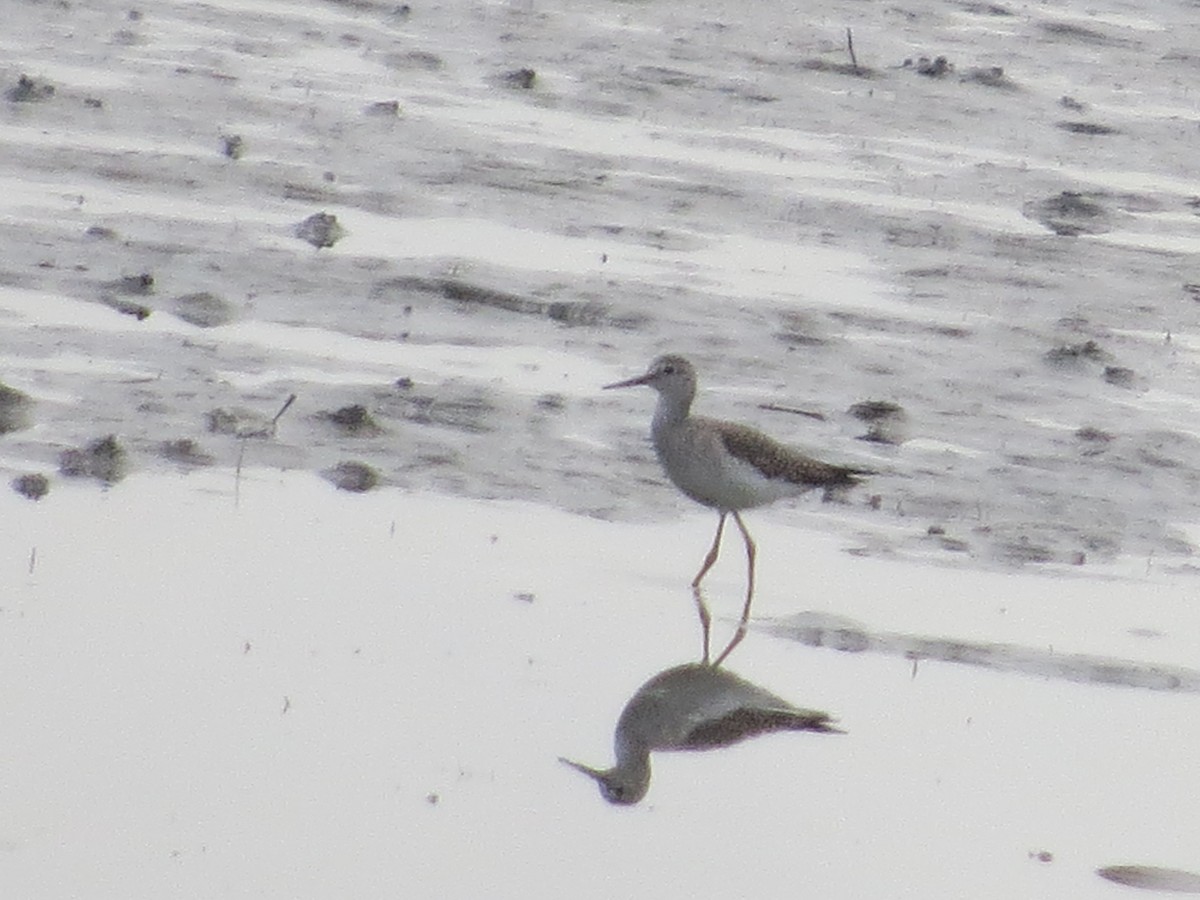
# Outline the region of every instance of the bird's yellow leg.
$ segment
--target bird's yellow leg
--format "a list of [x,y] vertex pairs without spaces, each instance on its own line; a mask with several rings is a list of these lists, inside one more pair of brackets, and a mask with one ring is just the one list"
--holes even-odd
[[719,666],[745,637],[749,620],[754,591],[756,547],[739,513],[734,510],[733,515],[736,523],[744,539],[747,555],[748,567],[747,590],[742,614],[733,638],[713,663],[714,667]]
[[702,629],[703,651],[702,663],[707,665],[710,659],[711,639],[711,615],[701,589],[698,585],[692,585],[693,596]]
[[[702,580],[717,560],[725,522],[727,513],[721,511],[717,530],[714,541],[704,561],[700,570],[693,580],[692,585],[693,588],[698,588]],[[734,513],[735,517],[738,513]]]

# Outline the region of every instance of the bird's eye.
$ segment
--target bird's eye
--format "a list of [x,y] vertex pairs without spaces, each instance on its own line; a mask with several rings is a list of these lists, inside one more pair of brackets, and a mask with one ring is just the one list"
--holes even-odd
[[675,368],[673,364],[666,364],[662,369],[663,374],[671,375],[675,373]]

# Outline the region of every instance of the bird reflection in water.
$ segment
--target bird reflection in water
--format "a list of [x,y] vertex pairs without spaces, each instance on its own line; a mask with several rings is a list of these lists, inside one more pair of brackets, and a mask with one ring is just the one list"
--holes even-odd
[[724,669],[703,663],[691,663],[667,669],[647,681],[626,705],[618,721],[614,737],[616,764],[610,769],[598,770],[567,759],[561,761],[597,780],[602,796],[611,803],[629,805],[639,802],[648,791],[651,776],[650,755],[652,751],[717,749],[760,734],[779,731],[806,731],[840,733],[827,713],[798,707]]

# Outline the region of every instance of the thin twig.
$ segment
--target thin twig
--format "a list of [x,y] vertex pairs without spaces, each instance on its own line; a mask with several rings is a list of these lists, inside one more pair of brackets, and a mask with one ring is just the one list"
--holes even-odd
[[847,47],[852,67],[855,74],[859,75],[859,68],[855,54],[851,27],[846,27]]
[[280,409],[273,418],[271,424],[272,432],[282,416],[295,401],[297,399],[297,395],[293,393],[286,400]]
[[243,437],[240,441],[239,453],[235,470],[235,508],[239,508],[240,504],[240,481],[243,462],[246,446],[247,438]]
[[805,409],[772,403],[760,403],[757,408],[768,411],[772,411],[800,415],[825,422],[826,418],[822,413]]
[[285,401],[268,425],[256,429],[241,431],[237,433],[240,443],[238,459],[235,474],[235,508],[240,504],[240,481],[247,441],[251,438],[271,439],[275,436],[278,422],[283,415],[297,399],[297,395],[292,393]]

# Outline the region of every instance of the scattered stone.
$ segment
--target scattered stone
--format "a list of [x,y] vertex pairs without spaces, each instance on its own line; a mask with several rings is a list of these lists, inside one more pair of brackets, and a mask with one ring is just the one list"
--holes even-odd
[[260,413],[240,407],[234,408],[217,408],[206,413],[205,418],[208,431],[212,433],[232,435],[241,438],[271,438],[275,432],[274,421]]
[[133,296],[146,296],[154,293],[155,279],[151,273],[144,272],[139,274],[123,276],[103,284],[106,289],[121,294]]
[[48,83],[36,80],[25,74],[21,74],[18,79],[17,84],[9,89],[5,95],[10,102],[38,102],[52,98],[56,92],[55,87]]
[[566,408],[566,397],[559,393],[547,393],[539,396],[535,401],[537,408],[552,412],[560,412]]
[[903,443],[906,439],[904,428],[906,414],[901,406],[891,401],[869,400],[853,404],[849,409],[850,415],[868,424],[868,431],[858,439],[865,441],[896,445]]
[[911,68],[919,74],[934,78],[941,78],[953,70],[953,66],[944,55],[932,59],[922,56],[914,60],[910,58],[904,60],[901,68]]
[[199,327],[208,328],[226,325],[235,318],[232,306],[222,298],[210,292],[198,292],[179,296],[173,300],[173,313],[183,320]]
[[203,451],[193,439],[185,438],[181,439],[163,441],[160,445],[159,452],[162,457],[172,462],[187,466],[196,467],[210,466],[215,462],[214,458],[209,454]]
[[309,243],[317,249],[332,248],[346,233],[344,228],[339,224],[336,216],[322,211],[307,218],[295,226],[294,232],[297,237]]
[[1106,366],[1103,373],[1104,380],[1109,384],[1121,387],[1132,387],[1135,380],[1135,374],[1134,370],[1126,367],[1116,366]]
[[94,225],[85,230],[85,237],[97,240],[116,240],[118,236],[117,232],[113,229],[105,226]]
[[1059,99],[1059,105],[1067,109],[1078,112],[1083,112],[1086,108],[1086,104],[1070,96],[1065,95]]
[[101,302],[120,313],[134,317],[141,321],[149,317],[152,312],[150,308],[142,304],[109,295],[101,296]]
[[140,273],[140,274],[122,277],[116,284],[119,289],[131,295],[145,295],[152,294],[154,290],[155,280],[153,275],[149,273]]
[[978,84],[989,87],[1005,90],[1017,90],[1017,84],[1005,75],[1004,68],[997,66],[973,68],[966,71],[960,78],[961,82]]
[[353,461],[345,461],[322,473],[325,478],[335,485],[338,489],[353,492],[365,492],[374,488],[379,484],[380,479],[377,470],[365,463]]
[[59,468],[61,474],[71,477],[91,477],[109,484],[117,482],[125,476],[127,469],[126,452],[113,434],[92,441],[83,448],[67,449],[60,455]]
[[333,424],[342,434],[352,437],[371,437],[384,433],[384,429],[378,425],[365,406],[355,404],[333,411],[322,411],[317,413],[316,417]]
[[14,491],[28,499],[38,501],[49,492],[49,480],[42,474],[23,474],[14,479],[11,484]]
[[84,99],[84,106],[91,109],[102,109],[104,104],[101,99],[93,97],[88,97]]
[[1072,133],[1088,135],[1103,135],[1120,134],[1119,129],[1109,126],[1097,123],[1093,123],[1078,121],[1061,121],[1057,123],[1057,127]]
[[1075,435],[1077,438],[1083,441],[1096,444],[1107,444],[1114,440],[1114,435],[1110,433],[1094,427],[1088,426],[1084,426],[1076,430]]
[[500,83],[511,88],[526,90],[532,89],[535,85],[537,76],[534,69],[526,67],[506,72],[499,76]]
[[414,385],[414,381],[411,377],[403,376],[396,380],[395,387],[401,390],[410,390]]
[[31,416],[34,403],[32,399],[25,393],[0,382],[0,435],[28,428],[32,422]]
[[223,155],[231,159],[236,160],[241,158],[245,149],[245,142],[241,135],[235,134],[220,135]]
[[1108,354],[1093,340],[1088,340],[1083,343],[1059,346],[1047,351],[1045,357],[1048,362],[1055,365],[1064,365],[1086,360],[1101,362],[1108,358]]
[[1040,222],[1055,233],[1064,236],[1074,236],[1082,234],[1100,234],[1110,231],[1112,227],[1109,211],[1095,196],[1074,191],[1065,191],[1041,201],[1031,201],[1024,206],[1023,215]]
[[364,115],[378,117],[395,118],[399,116],[400,112],[400,105],[398,100],[390,100],[388,101],[379,101],[369,104],[364,111]]

